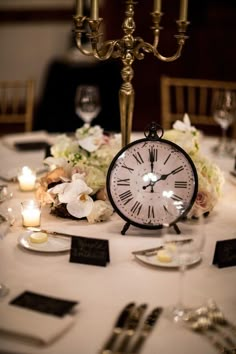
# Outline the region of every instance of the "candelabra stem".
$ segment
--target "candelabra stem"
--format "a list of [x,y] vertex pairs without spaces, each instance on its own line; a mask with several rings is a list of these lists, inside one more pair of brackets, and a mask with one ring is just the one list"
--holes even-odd
[[121,132],[122,136],[122,146],[126,146],[129,142],[132,129],[132,125],[134,106],[134,101],[135,95],[133,87],[131,83],[123,83],[119,91],[119,95],[120,115]]

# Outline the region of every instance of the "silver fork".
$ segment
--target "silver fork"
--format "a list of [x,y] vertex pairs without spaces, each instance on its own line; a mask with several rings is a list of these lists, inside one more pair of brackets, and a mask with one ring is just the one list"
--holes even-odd
[[[185,321],[190,329],[201,334],[205,335],[211,342],[221,353],[230,354],[235,354],[235,345],[232,339],[225,333],[221,331],[211,319],[208,312],[208,308],[203,306],[193,311],[190,311],[185,317]],[[227,347],[217,339],[220,338],[227,343]],[[213,336],[210,332],[214,332]]]
[[223,313],[216,304],[214,300],[213,299],[209,299],[207,305],[208,312],[210,317],[214,323],[227,327],[234,333],[234,336],[236,333],[236,325],[228,320],[224,315]]

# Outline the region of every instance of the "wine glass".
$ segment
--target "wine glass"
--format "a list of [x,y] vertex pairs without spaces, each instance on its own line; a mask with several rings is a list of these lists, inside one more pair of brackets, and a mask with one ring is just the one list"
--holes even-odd
[[86,123],[90,125],[93,119],[95,119],[99,113],[101,109],[100,96],[99,88],[97,86],[93,85],[79,85],[76,91],[75,100],[75,111],[78,116]]
[[[13,194],[9,190],[7,186],[8,185],[1,185],[0,188],[0,236],[0,240],[2,240],[7,234],[11,226],[14,224],[15,220],[15,216],[11,203],[7,202],[8,201],[12,198]],[[0,282],[0,298],[5,296],[9,293],[9,289],[6,284]]]
[[[179,218],[179,222],[181,222],[181,229],[180,234],[175,233],[170,229],[166,229],[163,236],[165,257],[170,260],[172,265],[178,269],[179,276],[178,285],[178,299],[175,305],[167,308],[166,312],[168,317],[175,322],[180,322],[184,319],[186,314],[191,310],[194,305],[186,305],[184,297],[185,295],[185,274],[188,269],[199,264],[202,258],[202,253],[205,241],[205,218],[202,214],[198,218],[192,219],[187,219],[184,213],[185,207],[184,209],[181,201],[169,201],[165,207],[166,211]],[[191,298],[193,302],[195,301]]]
[[229,127],[233,122],[235,118],[236,112],[236,93],[230,90],[220,90],[216,92],[213,108],[213,116],[215,121],[220,125],[222,134],[220,142],[214,149],[215,152],[220,155],[230,155],[230,150],[229,146],[227,142],[227,132]]

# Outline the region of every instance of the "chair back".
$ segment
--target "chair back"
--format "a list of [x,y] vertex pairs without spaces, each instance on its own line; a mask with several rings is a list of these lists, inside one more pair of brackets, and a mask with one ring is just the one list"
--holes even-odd
[[23,125],[23,131],[31,131],[33,122],[34,101],[35,97],[35,84],[34,80],[29,80],[21,81],[0,81],[0,124],[3,125]]
[[[213,117],[213,108],[214,100],[218,90],[225,89],[236,91],[236,82],[232,82],[186,78],[178,78],[163,76],[161,78],[161,103],[162,125],[163,129],[168,129],[172,128],[173,123],[178,119],[182,120],[184,113],[188,113],[192,124],[211,133],[213,126],[218,126]],[[233,135],[236,139],[236,119],[233,128]]]

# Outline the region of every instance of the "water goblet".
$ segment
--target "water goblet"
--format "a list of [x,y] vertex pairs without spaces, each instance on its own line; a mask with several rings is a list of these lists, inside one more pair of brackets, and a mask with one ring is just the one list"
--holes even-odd
[[[187,219],[183,213],[184,209],[180,201],[167,202],[165,209],[170,213],[174,214],[181,224],[180,235],[166,230],[163,237],[164,245],[164,249],[166,252],[169,259],[171,259],[173,265],[177,267],[179,275],[178,284],[178,299],[175,305],[166,310],[167,317],[177,323],[181,322],[185,316],[195,305],[191,304],[190,306],[185,304],[185,275],[187,270],[192,266],[198,265],[200,262],[202,257],[202,253],[205,241],[205,217],[202,215],[195,219]],[[193,299],[191,299],[192,303]]]
[[231,151],[229,145],[227,141],[227,133],[228,129],[233,122],[236,118],[236,93],[230,90],[220,90],[216,92],[214,101],[213,110],[213,117],[216,122],[220,125],[221,129],[221,136],[220,143],[214,147],[214,151],[219,155],[224,155],[222,156],[230,155]]
[[[2,240],[6,235],[10,227],[14,223],[15,219],[12,208],[10,206],[6,207],[1,206],[0,213],[0,239]],[[4,297],[9,293],[9,289],[5,283],[1,282],[0,283],[0,298]]]
[[75,111],[78,116],[82,119],[84,123],[86,123],[90,125],[92,121],[96,118],[99,113],[101,109],[100,96],[99,88],[97,86],[93,85],[79,85],[76,91],[75,100]]

